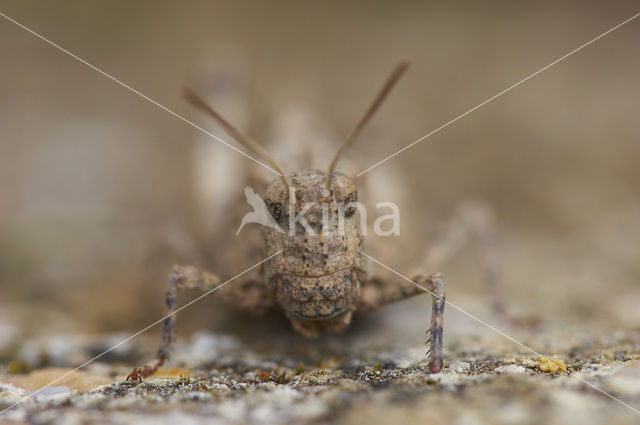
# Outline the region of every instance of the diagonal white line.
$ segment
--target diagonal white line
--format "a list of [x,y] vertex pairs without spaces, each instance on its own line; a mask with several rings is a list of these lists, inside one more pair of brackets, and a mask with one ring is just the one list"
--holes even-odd
[[274,173],[280,176],[280,173],[237,148],[182,116],[133,88],[125,83],[79,57],[24,25],[1,12],[0,15],[9,21],[39,38],[59,50],[68,55],[125,88],[179,119],[214,139],[241,154]]
[[[549,360],[549,359],[531,348],[508,335],[458,306],[437,295],[431,291],[425,288],[402,274],[388,266],[359,250],[358,251],[360,254],[371,260],[380,266],[422,289],[437,298],[441,298],[446,304],[454,308],[469,317],[473,319],[499,334],[528,351],[544,359]],[[640,411],[591,383],[575,375],[572,374],[568,376],[573,377],[587,385],[640,415]]]
[[225,285],[264,263],[282,252],[282,249],[240,273],[212,289],[194,299],[188,303],[173,312],[154,322],[141,330],[130,336],[98,355],[85,362],[79,366],[56,379],[34,392],[33,392],[1,411],[0,410],[0,415],[33,396],[37,394],[44,389],[58,382],[64,378],[96,360],[111,351],[165,320],[165,319],[174,315],[217,290]]
[[378,162],[356,175],[360,176],[399,154],[410,148],[416,144],[424,140],[474,111],[478,109],[502,95],[532,78],[561,61],[586,47],[629,22],[638,17],[640,14],[639,12],[628,19],[580,46],[530,75],[493,96],[455,118],[439,127],[422,137],[416,140],[398,151]]

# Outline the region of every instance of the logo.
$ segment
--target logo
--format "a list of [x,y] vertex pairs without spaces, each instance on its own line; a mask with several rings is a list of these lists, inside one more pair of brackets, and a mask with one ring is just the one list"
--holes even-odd
[[[335,231],[344,234],[345,215],[349,210],[351,215],[357,209],[360,221],[360,232],[364,237],[367,233],[367,212],[365,206],[358,202],[352,202],[346,205],[339,206],[337,214],[329,212],[328,204],[321,205],[322,219],[321,234],[328,235]],[[256,223],[273,229],[280,233],[285,233],[273,217],[262,198],[248,185],[244,191],[247,202],[254,209],[242,218],[240,226],[236,233],[236,237],[245,225],[251,223]],[[394,202],[381,202],[376,204],[377,209],[390,208],[390,213],[378,216],[373,223],[373,230],[377,236],[400,236],[400,210]],[[307,234],[315,236],[315,231],[304,216],[314,207],[314,203],[310,202],[305,204],[297,214],[294,205],[289,204],[288,223],[289,236],[294,236],[298,222]]]
[[242,219],[241,224],[236,233],[237,236],[246,223],[257,223],[272,228],[281,233],[285,233],[283,231],[275,220],[271,215],[263,199],[258,195],[255,192],[250,186],[246,186],[244,191],[247,202],[252,207],[254,211],[247,213]]

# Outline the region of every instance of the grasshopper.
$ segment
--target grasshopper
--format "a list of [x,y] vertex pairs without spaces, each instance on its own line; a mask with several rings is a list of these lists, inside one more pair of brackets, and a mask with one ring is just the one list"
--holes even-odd
[[[339,332],[351,323],[354,313],[367,313],[390,303],[410,298],[427,290],[432,294],[431,320],[428,329],[428,368],[431,373],[439,373],[443,367],[443,317],[445,302],[445,285],[441,273],[415,275],[412,280],[418,285],[400,281],[390,281],[366,275],[367,258],[362,254],[364,243],[358,210],[352,205],[358,200],[359,193],[352,179],[335,169],[343,153],[350,147],[408,67],[408,62],[401,62],[389,76],[369,107],[337,151],[326,172],[315,169],[304,169],[289,176],[274,158],[259,144],[232,125],[210,105],[188,88],[185,94],[188,101],[213,118],[234,139],[270,163],[280,175],[269,184],[264,193],[265,205],[279,228],[262,227],[260,237],[250,249],[265,258],[270,257],[252,278],[230,283],[224,300],[248,311],[259,312],[276,305],[282,309],[296,331],[307,337],[314,337],[324,332]],[[127,379],[140,381],[156,372],[168,359],[174,338],[178,294],[185,288],[209,291],[221,285],[222,280],[216,275],[192,266],[174,266],[168,280],[166,295],[166,317],[163,322],[161,342],[154,360],[133,370]],[[427,251],[426,267],[451,254],[463,241],[457,225],[452,225],[449,237]],[[487,215],[470,208],[460,215],[464,228],[474,230],[488,228]],[[486,258],[489,282],[495,290],[494,256],[488,254]],[[304,211],[306,222],[312,230],[302,229],[300,223],[291,220],[302,212],[306,205],[313,205]],[[489,246],[489,232],[477,232],[485,244]],[[496,311],[504,310],[494,289]]]

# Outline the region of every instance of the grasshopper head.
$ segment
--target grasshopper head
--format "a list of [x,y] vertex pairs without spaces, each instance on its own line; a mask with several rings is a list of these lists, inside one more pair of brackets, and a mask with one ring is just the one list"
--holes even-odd
[[359,293],[358,272],[361,258],[358,252],[362,244],[357,208],[357,190],[351,179],[342,173],[334,172],[329,192],[326,188],[326,174],[318,170],[305,170],[291,176],[291,186],[296,196],[291,196],[281,178],[274,180],[266,191],[265,203],[284,233],[265,227],[267,256],[282,249],[282,255],[277,256],[270,262],[271,274],[270,284],[274,286],[278,301],[290,317],[301,320],[320,320],[335,319],[350,313]]

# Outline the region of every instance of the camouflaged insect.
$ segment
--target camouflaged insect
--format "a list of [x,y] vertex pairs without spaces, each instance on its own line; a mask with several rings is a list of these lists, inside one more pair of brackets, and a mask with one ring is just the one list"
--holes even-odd
[[[326,173],[316,169],[305,169],[289,176],[261,146],[231,125],[208,104],[188,89],[185,95],[189,101],[212,117],[234,138],[272,164],[280,175],[269,184],[264,193],[265,205],[280,228],[262,227],[260,237],[248,247],[251,252],[267,259],[254,276],[229,283],[225,300],[245,310],[260,312],[275,306],[282,308],[295,330],[308,337],[314,337],[324,332],[341,331],[350,324],[354,313],[367,313],[384,305],[429,291],[432,296],[431,322],[427,332],[429,371],[437,374],[443,367],[442,339],[443,335],[444,285],[441,274],[413,276],[412,282],[390,281],[367,275],[361,224],[354,204],[358,199],[358,191],[353,181],[346,175],[335,171],[337,160],[356,138],[408,66],[404,61],[394,70],[369,108],[337,152]],[[172,345],[176,316],[178,293],[185,287],[209,292],[221,286],[221,278],[192,266],[175,266],[169,278],[166,296],[166,310],[160,347],[154,360],[133,370],[127,379],[140,380],[153,374],[167,359]],[[486,214],[477,214],[473,208],[460,215],[463,226],[453,225],[452,229],[481,229],[487,227]],[[452,231],[453,238],[444,238],[441,244],[428,251],[428,258],[445,257],[461,243],[460,232]],[[495,289],[492,254],[485,257],[490,285]],[[300,222],[291,219],[302,212],[311,230],[303,228]],[[488,245],[488,232],[477,232]],[[501,311],[502,303],[495,297],[494,308]],[[425,260],[426,268],[432,264]]]

